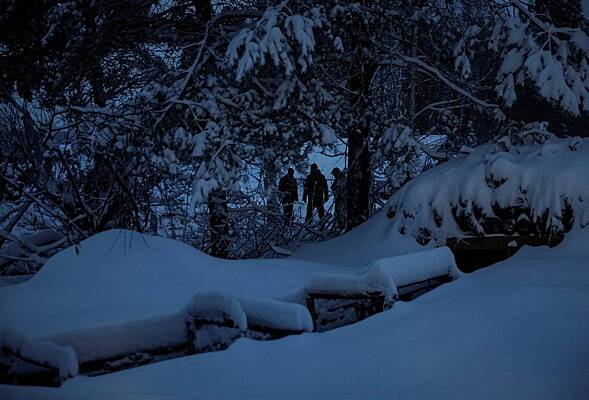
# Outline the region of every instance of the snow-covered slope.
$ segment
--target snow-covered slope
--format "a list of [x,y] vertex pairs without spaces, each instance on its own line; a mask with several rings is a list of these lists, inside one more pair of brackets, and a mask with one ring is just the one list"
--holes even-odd
[[[379,256],[390,256],[418,251],[420,246],[413,241],[413,246],[391,246],[385,241],[378,242],[382,249],[374,254],[369,254],[376,244],[354,243],[354,234],[336,243],[349,243],[341,246],[330,244],[318,248],[323,256],[317,260],[286,259],[246,260],[232,261],[216,259],[174,240],[120,230],[114,230],[99,234],[81,243],[78,255],[73,247],[52,257],[38,275],[26,282],[0,289],[0,324],[34,337],[43,337],[54,333],[159,316],[180,310],[187,305],[194,294],[215,291],[235,295],[303,302],[303,288],[310,275],[319,272],[351,273],[360,271]],[[410,239],[401,239],[404,244]]]
[[[246,299],[240,310],[256,316],[260,298],[303,303],[304,287],[315,277],[355,275],[371,266],[391,267],[394,280],[419,271],[396,268],[401,260],[377,261],[385,258],[423,250],[412,237],[427,227],[438,240],[460,233],[452,222],[454,206],[492,211],[496,202],[503,206],[533,206],[558,227],[565,203],[574,208],[575,225],[565,242],[556,248],[523,249],[515,257],[489,269],[470,274],[408,304],[396,303],[391,310],[352,326],[322,334],[315,333],[264,343],[240,340],[227,351],[179,359],[96,378],[77,377],[58,390],[0,386],[0,398],[196,398],[391,398],[582,398],[589,390],[585,377],[589,367],[589,250],[586,245],[589,238],[589,207],[589,143],[585,141],[561,141],[511,152],[498,152],[488,147],[477,148],[465,161],[455,160],[427,173],[406,185],[388,204],[397,211],[393,219],[381,212],[348,234],[320,244],[304,246],[288,259],[226,261],[215,259],[179,242],[121,230],[102,233],[53,257],[39,274],[25,283],[0,288],[0,325],[35,338],[74,348],[93,343],[73,343],[66,334],[73,331],[77,339],[103,332],[112,336],[112,325],[129,333],[140,324],[177,313],[174,324],[182,325],[185,305],[214,291]],[[295,304],[286,325],[297,319],[297,327],[308,325]],[[399,235],[401,227],[413,235]],[[435,267],[447,271],[447,262]],[[501,184],[487,185],[497,177]]]
[[[456,207],[466,212],[479,209],[483,216],[493,214],[494,205],[530,208],[531,218],[541,218],[546,214],[549,225],[561,229],[564,205],[569,204],[573,207],[575,221],[579,227],[589,223],[589,139],[550,140],[544,144],[500,151],[489,146],[480,146],[465,160],[455,160],[436,168],[405,185],[390,201],[388,208],[395,209],[397,215],[391,220],[382,212],[347,234],[327,242],[301,247],[292,258],[280,260],[258,260],[224,261],[215,259],[176,241],[120,230],[105,232],[82,242],[78,255],[72,247],[52,257],[40,273],[28,282],[0,289],[0,324],[36,336],[165,314],[179,310],[186,305],[195,293],[215,291],[253,297],[300,301],[301,289],[310,275],[317,272],[338,273],[357,272],[379,259],[423,250],[413,238],[426,228],[438,242],[449,236],[459,236],[460,232],[453,216]],[[498,186],[489,186],[489,181],[500,181]],[[401,235],[398,230],[404,230],[413,235]]]
[[372,216],[368,221],[343,235],[324,242],[306,244],[296,250],[293,259],[305,260],[327,264],[349,267],[368,264],[379,259],[399,255],[422,251],[426,248],[417,243],[414,238],[408,235],[401,235],[384,212],[381,211]]
[[226,351],[187,357],[93,378],[78,377],[66,382],[61,389],[0,387],[0,394],[9,399],[151,399],[155,398],[178,399],[208,398],[305,399],[310,398],[367,399],[401,398],[418,399],[585,399],[589,389],[587,374],[589,370],[589,250],[586,244],[589,239],[589,230],[573,231],[562,244],[555,248],[524,248],[510,260],[466,276],[410,303],[396,303],[392,309],[351,326],[321,334],[314,333],[268,342],[259,342],[241,339]]

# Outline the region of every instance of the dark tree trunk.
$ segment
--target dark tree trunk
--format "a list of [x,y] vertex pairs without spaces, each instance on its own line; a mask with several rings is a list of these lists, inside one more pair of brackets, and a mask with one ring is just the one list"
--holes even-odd
[[[370,214],[370,207],[369,196],[371,176],[369,148],[369,140],[371,105],[371,83],[374,72],[374,66],[367,55],[370,45],[370,37],[366,26],[360,18],[355,25],[353,42],[358,44],[356,53],[351,66],[348,87],[353,93],[353,102],[356,111],[354,122],[348,132],[348,149],[347,160],[348,164],[347,183],[347,230],[354,228],[367,220]],[[362,5],[369,6],[371,1],[365,0]]]
[[209,207],[209,227],[211,234],[211,255],[221,258],[228,258],[229,254],[229,245],[228,236],[229,232],[228,217],[228,207],[226,195],[223,190],[215,189],[209,196],[208,209]]
[[[222,189],[215,189],[209,196],[208,206],[209,216],[209,226],[211,237],[211,255],[221,258],[229,258],[229,242],[228,237],[229,231],[228,208],[228,204],[226,192]],[[206,24],[212,19],[212,4],[210,0],[198,1],[194,0],[195,16],[195,25],[196,33],[200,36],[204,35]],[[182,57],[182,63],[184,67],[189,67],[193,62],[196,55],[197,47],[191,47],[184,51]]]
[[89,48],[87,52],[87,66],[88,70],[87,72],[92,90],[92,97],[94,102],[100,107],[105,107],[107,98],[105,87],[104,77],[101,56],[95,48],[99,47],[95,45],[97,38],[100,34],[97,30],[96,20],[98,19],[96,6],[90,5],[84,8],[84,12],[85,26],[87,30],[85,37],[87,47]]
[[[189,20],[192,20],[194,32],[198,40],[194,41],[196,43],[201,39],[205,32],[205,28],[208,22],[212,19],[213,13],[211,0],[206,0],[202,1],[198,0],[193,0],[194,13]],[[198,51],[198,46],[189,46],[183,50],[180,62],[183,68],[187,68],[191,66]]]
[[277,177],[277,171],[272,161],[266,161],[263,170],[263,186],[265,194],[267,211],[266,219],[266,223],[270,228],[281,222],[283,220],[278,216],[280,209],[280,202],[276,185]]

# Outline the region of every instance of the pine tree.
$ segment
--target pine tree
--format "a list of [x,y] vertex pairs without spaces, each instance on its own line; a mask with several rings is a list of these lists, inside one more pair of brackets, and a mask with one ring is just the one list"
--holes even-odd
[[[349,68],[348,88],[352,94],[350,101],[355,107],[355,111],[352,116],[353,120],[348,128],[347,137],[347,163],[348,167],[347,176],[347,230],[352,229],[368,219],[370,215],[370,204],[369,197],[372,174],[370,166],[370,133],[372,121],[372,84],[375,68],[374,62],[371,58],[372,54],[371,47],[371,33],[362,15],[357,15],[351,24],[351,42],[357,44]],[[362,6],[368,8],[372,5],[372,0],[363,0]]]
[[[532,83],[528,83],[520,93],[518,101],[507,111],[510,118],[530,123],[538,120],[539,116],[549,124],[549,131],[561,135],[583,135],[589,128],[589,116],[585,111],[579,116],[572,115],[569,111],[563,110],[552,102],[537,94]],[[531,9],[540,19],[557,27],[578,28],[583,18],[581,0],[536,0]]]

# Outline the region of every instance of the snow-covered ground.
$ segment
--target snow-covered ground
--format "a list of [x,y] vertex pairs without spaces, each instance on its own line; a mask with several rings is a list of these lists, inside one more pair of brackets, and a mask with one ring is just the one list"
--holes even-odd
[[[347,234],[322,243],[305,245],[290,258],[230,261],[215,259],[177,241],[122,230],[106,231],[52,257],[38,275],[25,282],[0,287],[0,342],[25,354],[42,353],[40,357],[58,367],[63,377],[76,375],[78,363],[144,350],[153,344],[172,346],[186,339],[185,316],[217,314],[245,328],[248,321],[306,333],[267,343],[241,338],[227,350],[176,359],[93,378],[79,376],[66,381],[60,389],[0,386],[0,399],[52,399],[255,398],[259,399],[318,398],[449,398],[586,399],[589,392],[589,242],[587,142],[574,140],[549,142],[530,150],[504,152],[481,147],[464,160],[449,162],[410,182],[388,202],[397,209],[396,217],[389,220],[383,211]],[[323,333],[310,333],[310,317],[305,307],[306,288],[321,289],[332,284],[378,287],[389,291],[406,277],[452,272],[453,258],[447,249],[426,250],[410,236],[398,233],[404,225],[410,233],[425,227],[442,239],[453,229],[449,229],[451,204],[469,203],[491,211],[493,203],[500,200],[501,205],[512,206],[528,202],[533,216],[545,211],[557,226],[565,203],[573,208],[574,223],[564,242],[556,248],[523,248],[513,258],[486,269],[464,276],[409,303],[395,302],[392,309],[350,326]],[[500,179],[497,188],[486,185],[489,170]],[[435,215],[445,216],[445,222],[437,225]],[[558,169],[550,168],[543,160],[558,165]],[[461,186],[449,182],[460,176]]]
[[[269,399],[332,398],[489,399],[506,398],[529,399],[585,399],[589,389],[589,341],[589,266],[588,231],[576,229],[556,248],[524,248],[512,259],[463,277],[409,303],[396,303],[392,309],[351,326],[324,333],[310,333],[269,342],[241,339],[227,350],[172,360],[93,378],[79,377],[69,380],[59,389],[0,386],[0,396],[4,399],[149,399],[244,398]],[[108,297],[105,292],[98,299]]]
[[51,258],[43,269],[34,278],[20,284],[0,288],[0,327],[5,326],[38,338],[66,331],[164,315],[184,308],[195,294],[214,291],[239,295],[304,303],[304,285],[311,275],[319,272],[334,273],[353,273],[361,271],[376,259],[419,251],[421,247],[411,239],[390,231],[385,215],[379,214],[368,227],[323,245],[312,245],[302,248],[300,255],[287,259],[272,259],[231,261],[215,259],[189,246],[170,239],[138,234],[130,231],[116,230],[101,233],[81,243],[78,255],[73,247],[65,250]]

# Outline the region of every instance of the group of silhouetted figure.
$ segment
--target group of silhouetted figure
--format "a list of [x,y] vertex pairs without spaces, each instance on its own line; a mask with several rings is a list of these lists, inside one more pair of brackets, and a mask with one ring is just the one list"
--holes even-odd
[[[311,169],[304,182],[304,189],[302,201],[306,203],[306,214],[305,223],[311,223],[316,212],[321,222],[325,218],[325,210],[324,206],[329,198],[329,191],[326,177],[322,174],[316,163],[311,165]],[[298,185],[294,175],[294,170],[290,167],[285,175],[279,181],[278,189],[283,209],[284,221],[286,225],[290,225],[293,220],[294,205],[298,200]],[[346,197],[345,177],[340,169],[336,167],[331,172],[334,177],[333,183],[331,185],[331,191],[334,197],[335,222],[337,229],[344,229],[346,222]]]

